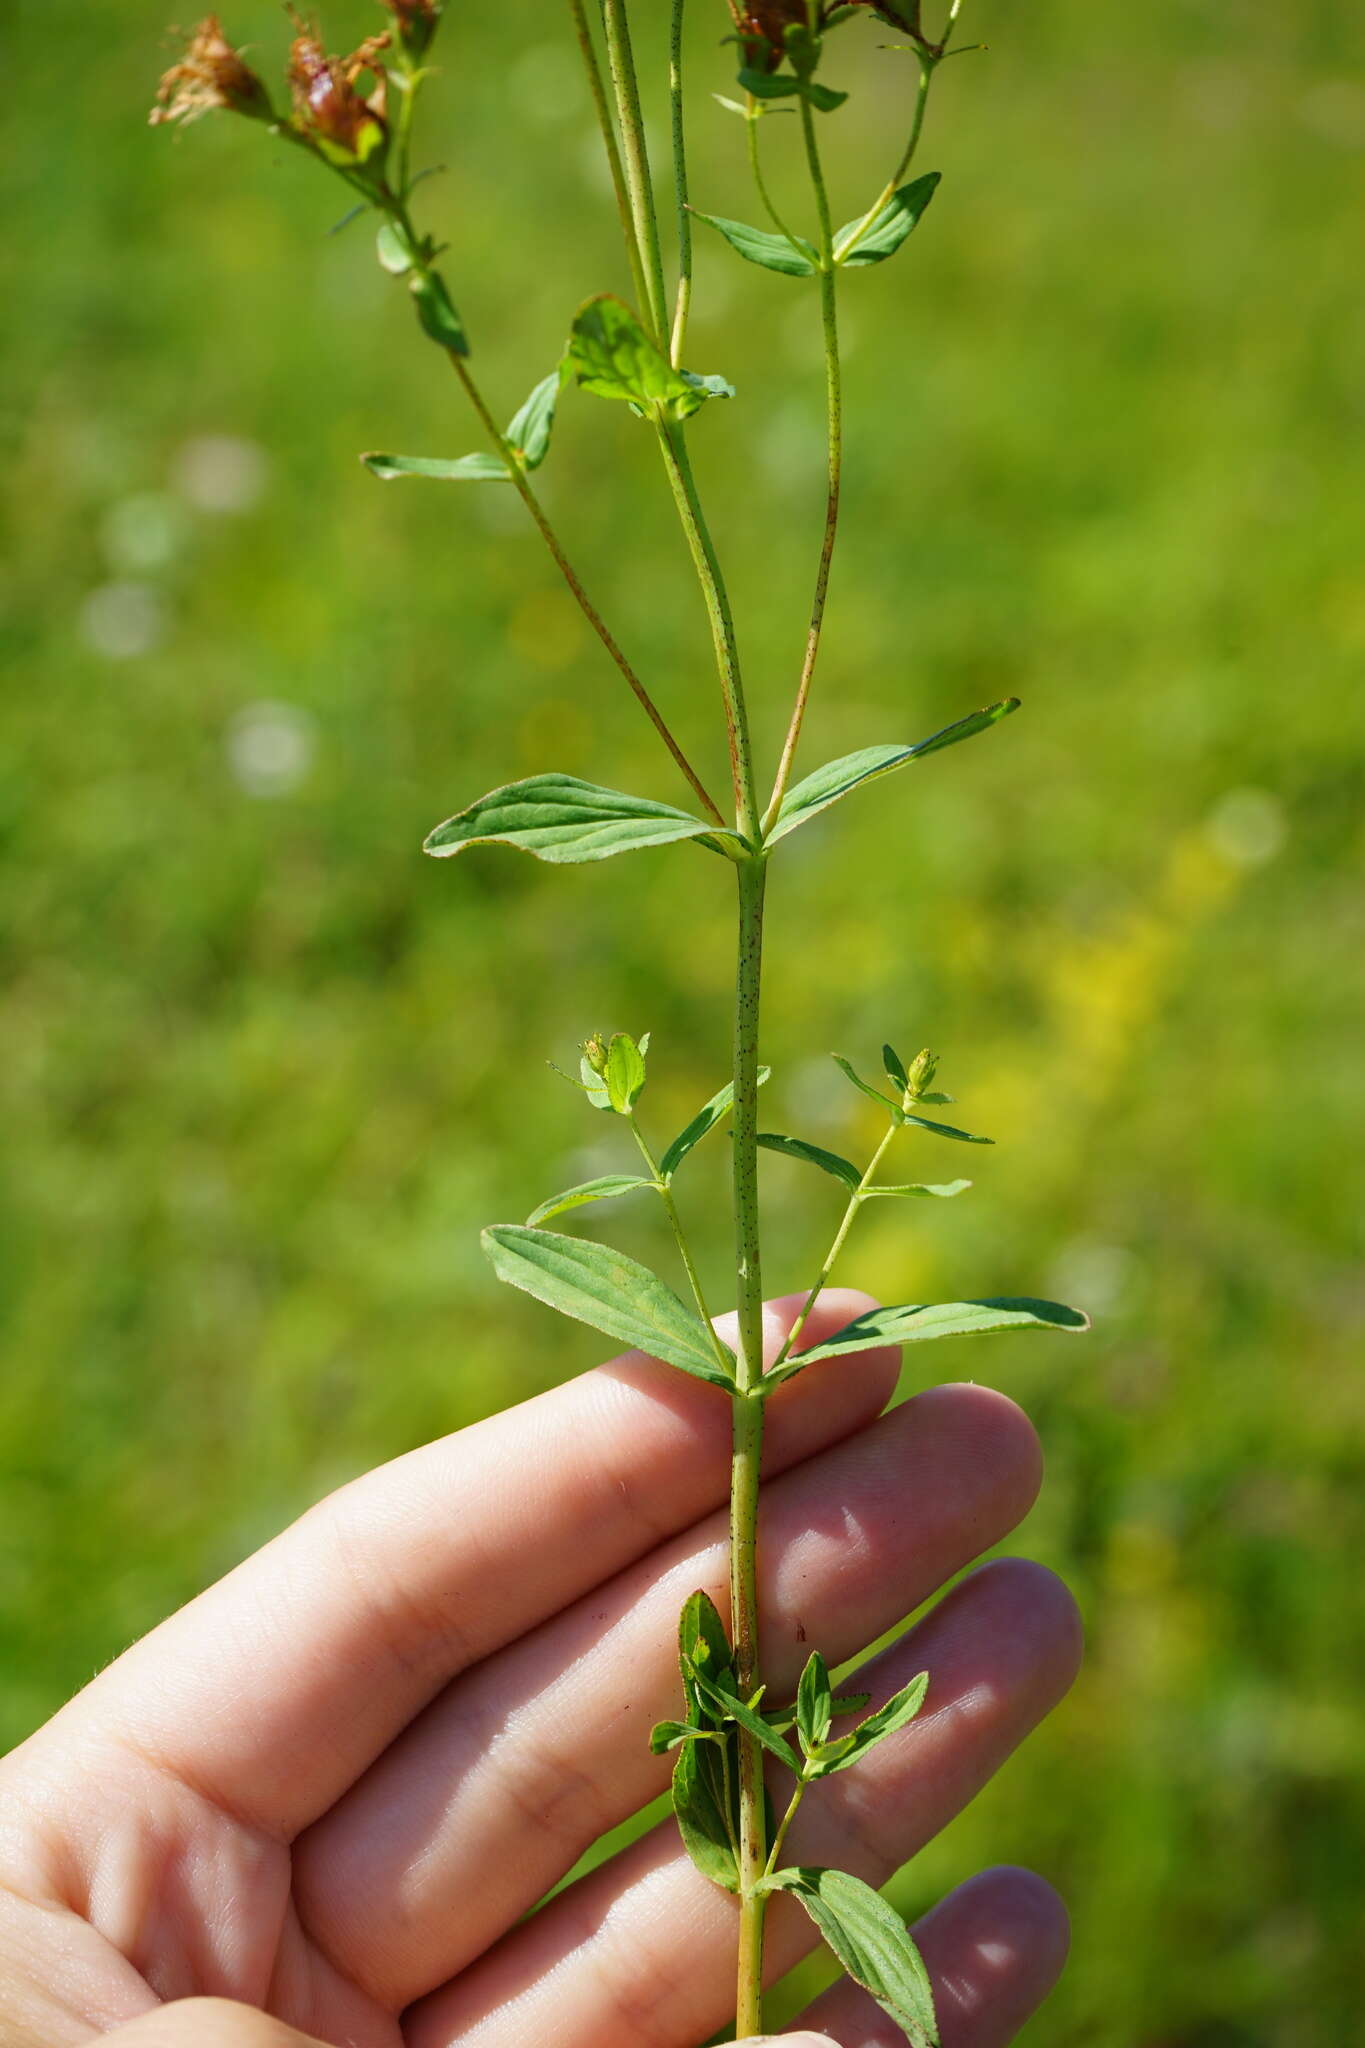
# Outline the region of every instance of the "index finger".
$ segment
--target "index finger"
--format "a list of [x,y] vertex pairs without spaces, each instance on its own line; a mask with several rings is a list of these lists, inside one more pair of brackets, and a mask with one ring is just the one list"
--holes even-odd
[[[330,1497],[120,1659],[49,1726],[57,1741],[70,1734],[73,1717],[117,1736],[243,1821],[286,1840],[320,1816],[450,1678],[540,1622],[724,1500],[729,1477],[730,1405],[725,1393],[634,1353],[381,1468]],[[898,1353],[886,1348],[812,1367],[772,1397],[765,1470],[781,1470],[859,1428],[881,1410],[895,1383]],[[832,1289],[817,1304],[802,1335],[816,1343],[871,1305],[861,1293]],[[773,1356],[803,1303],[792,1295],[765,1311],[765,1341]]]

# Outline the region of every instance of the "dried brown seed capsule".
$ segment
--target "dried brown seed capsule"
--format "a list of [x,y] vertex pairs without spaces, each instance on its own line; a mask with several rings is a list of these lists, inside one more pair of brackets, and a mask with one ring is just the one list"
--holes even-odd
[[419,57],[424,54],[436,31],[442,10],[441,0],[381,0],[381,4],[396,18],[400,40],[410,54]]
[[[316,34],[295,14],[298,33],[292,46],[287,76],[293,102],[295,127],[334,161],[350,164],[366,164],[381,155],[388,141],[384,115],[385,81],[377,67],[379,55],[389,42],[387,36],[372,37],[346,59],[329,56]],[[356,80],[367,71],[378,79],[374,93],[367,99],[357,89]]]
[[157,101],[148,119],[154,125],[178,121],[185,125],[214,110],[236,111],[255,118],[272,119],[273,112],[265,86],[225,37],[218,16],[211,14],[188,36],[183,57],[162,76],[157,92]]

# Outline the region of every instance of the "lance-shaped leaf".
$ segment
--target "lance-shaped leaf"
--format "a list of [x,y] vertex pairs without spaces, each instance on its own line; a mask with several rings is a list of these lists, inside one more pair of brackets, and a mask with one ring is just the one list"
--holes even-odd
[[939,2038],[929,1974],[899,1914],[874,1889],[845,1872],[801,1866],[775,1873],[765,1888],[787,1891],[797,1898],[849,1976],[870,1993],[906,2035],[911,2048],[938,2048]]
[[800,1775],[800,1762],[791,1747],[754,1706],[748,1705],[728,1690],[713,1683],[698,1670],[694,1674],[697,1686],[707,1704],[719,1715],[736,1723],[756,1739],[794,1773]]
[[409,287],[415,302],[420,323],[429,337],[454,355],[467,356],[469,352],[468,338],[461,319],[439,274],[429,270],[413,270],[409,278]]
[[863,1190],[864,1198],[885,1197],[910,1198],[953,1198],[973,1186],[971,1181],[960,1179],[946,1184],[921,1184],[875,1185]]
[[747,67],[738,74],[738,83],[756,98],[766,101],[790,97],[806,98],[816,111],[833,112],[847,100],[848,94],[821,85],[814,81],[786,74],[773,74]]
[[436,858],[450,857],[476,845],[503,844],[523,850],[550,864],[582,864],[645,848],[688,839],[711,841],[731,836],[672,806],[594,785],[563,774],[550,772],[495,789],[436,828],[424,842],[424,851]]
[[796,1705],[798,1732],[802,1747],[808,1756],[823,1744],[828,1734],[833,1716],[833,1696],[826,1662],[818,1651],[813,1651],[807,1661],[799,1682]]
[[871,1099],[883,1106],[899,1121],[902,1116],[898,1103],[881,1091],[862,1079],[846,1058],[837,1054],[831,1055],[835,1063],[855,1087]]
[[768,270],[790,276],[814,276],[818,270],[817,251],[803,238],[798,238],[799,247],[781,235],[757,228],[736,220],[691,209],[697,219],[714,228],[745,259]]
[[[500,455],[479,453],[451,459],[372,453],[360,457],[365,467],[382,481],[407,476],[460,481],[511,481],[512,471]],[[548,452],[560,383],[559,372],[554,372],[537,385],[506,429],[506,437],[515,458],[525,471],[538,469]]]
[[847,1355],[881,1344],[903,1344],[1012,1329],[1046,1328],[1066,1332],[1082,1332],[1090,1327],[1088,1316],[1071,1307],[1034,1298],[995,1298],[933,1305],[908,1304],[870,1311],[843,1327],[829,1339],[789,1358],[765,1378],[765,1389],[817,1360]]
[[693,1687],[698,1672],[716,1681],[729,1674],[733,1661],[733,1652],[719,1611],[708,1594],[699,1590],[688,1597],[680,1612],[678,1634],[679,1664],[685,1686]]
[[714,1740],[713,1732],[707,1728],[665,1719],[652,1728],[648,1745],[652,1754],[659,1755],[666,1754],[688,1740]]
[[732,1790],[727,1799],[727,1778],[721,1745],[714,1741],[685,1741],[673,1770],[671,1793],[673,1807],[684,1848],[701,1874],[731,1893],[739,1890],[737,1794],[738,1774],[732,1767],[727,1776]]
[[866,748],[829,763],[793,787],[784,799],[766,842],[775,842],[860,785],[892,772],[909,762],[956,744],[990,728],[1019,707],[1020,699],[1010,698],[967,716],[920,742],[904,746],[885,745]]
[[597,1178],[568,1189],[538,1206],[527,1219],[527,1227],[535,1227],[558,1215],[597,1201],[613,1198],[654,1185],[649,1180],[639,1177],[612,1175]]
[[596,1242],[521,1226],[493,1226],[482,1232],[483,1247],[499,1278],[568,1316],[711,1383],[730,1388],[734,1378],[722,1365],[715,1344],[697,1316],[660,1280],[639,1262]]
[[908,1111],[897,1111],[898,1121],[904,1125],[914,1126],[947,1139],[976,1144],[994,1144],[993,1139],[969,1133],[956,1127],[935,1122]]
[[858,1188],[862,1178],[860,1171],[853,1163],[831,1152],[802,1140],[776,1133],[759,1133],[756,1140],[759,1146],[815,1166],[840,1181],[852,1191]]
[[927,174],[898,189],[877,221],[846,255],[841,254],[861,225],[864,215],[846,224],[835,237],[834,258],[836,264],[857,267],[878,263],[893,255],[902,246],[928,206],[940,181],[941,173]]
[[645,1049],[626,1033],[615,1033],[610,1040],[605,1070],[603,1075],[611,1108],[617,1114],[629,1114],[645,1085],[646,1077]]
[[[692,1120],[667,1147],[660,1161],[661,1172],[665,1180],[670,1179],[685,1157],[732,1109],[734,1094],[733,1084],[727,1084],[709,1100]],[[758,1085],[762,1086],[770,1078],[771,1068],[763,1065],[758,1071]]]
[[924,1671],[897,1693],[838,1745],[839,1753],[820,1763],[816,1774],[822,1777],[850,1768],[875,1745],[901,1729],[918,1715],[928,1690],[929,1674]]
[[604,398],[626,401],[643,413],[681,422],[697,411],[712,393],[712,380],[694,378],[673,367],[667,356],[652,341],[629,308],[620,299],[606,293],[587,301],[575,318],[560,373],[562,378],[572,377],[584,389]]

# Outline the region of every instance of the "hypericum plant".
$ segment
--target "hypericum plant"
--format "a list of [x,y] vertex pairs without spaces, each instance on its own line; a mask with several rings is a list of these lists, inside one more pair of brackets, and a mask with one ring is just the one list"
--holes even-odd
[[[597,1178],[544,1201],[524,1224],[490,1227],[483,1241],[497,1276],[558,1310],[721,1389],[733,1408],[729,1628],[705,1592],[687,1600],[680,1625],[683,1715],[653,1730],[655,1753],[677,1751],[671,1791],[683,1843],[700,1871],[738,1898],[737,2034],[761,2031],[764,1909],[775,1892],[795,1895],[839,1960],[921,2048],[938,2040],[928,1975],[899,1917],[871,1888],[844,1872],[783,1864],[789,1825],[812,1783],[849,1768],[918,1713],[929,1685],[926,1673],[861,1721],[867,1696],[838,1697],[819,1651],[810,1653],[794,1703],[770,1704],[762,1678],[756,1620],[759,1469],[766,1398],[809,1364],[877,1346],[1012,1328],[1084,1329],[1082,1313],[1044,1300],[996,1298],[895,1306],[865,1314],[823,1342],[800,1349],[805,1322],[862,1208],[873,1199],[955,1197],[970,1184],[879,1181],[889,1147],[906,1130],[968,1145],[990,1142],[924,1114],[953,1099],[934,1089],[936,1058],[883,1047],[884,1087],[837,1059],[849,1082],[881,1105],[886,1129],[865,1169],[803,1139],[758,1129],[759,1017],[765,887],[769,865],[789,835],[859,786],[986,730],[1018,707],[1010,697],[915,743],[863,747],[792,783],[793,769],[817,662],[839,513],[843,442],[837,299],[844,274],[889,259],[905,244],[937,190],[935,172],[910,179],[935,73],[954,54],[958,0],[936,38],[922,24],[922,0],[729,0],[739,97],[713,96],[743,123],[763,227],[691,207],[685,146],[682,0],[671,0],[669,98],[676,233],[670,294],[625,0],[566,1],[606,152],[629,265],[632,299],[599,293],[576,312],[563,356],[502,429],[470,367],[470,341],[437,261],[442,249],[413,220],[412,122],[443,0],[382,0],[390,25],[343,59],[329,54],[317,28],[295,11],[285,111],[209,15],[162,81],[153,122],[188,121],[213,108],[238,112],[310,155],[378,217],[378,261],[409,290],[422,331],[445,353],[482,428],[488,449],[453,459],[370,454],[362,458],[374,474],[512,484],[575,599],[663,742],[698,808],[686,810],[549,771],[488,792],[432,831],[425,851],[442,858],[479,845],[509,844],[550,863],[582,863],[685,840],[732,867],[739,905],[732,1078],[658,1154],[636,1114],[646,1077],[647,1039],[588,1037],[578,1082],[593,1108],[621,1119],[644,1169]],[[813,280],[824,352],[828,432],[826,511],[808,630],[785,742],[765,798],[754,758],[732,608],[688,456],[688,423],[734,393],[726,379],[687,368],[694,221],[720,235],[741,258],[788,279]],[[730,809],[722,811],[580,582],[530,480],[548,454],[558,400],[567,388],[627,404],[656,444],[701,589],[714,646],[730,768]],[[819,128],[848,98],[820,78],[829,33],[863,12],[894,30],[912,82],[906,140],[892,174],[867,208],[836,230],[821,163]],[[829,1251],[783,1347],[765,1367],[757,1156],[763,1146],[810,1164],[841,1184],[847,1200]],[[738,1344],[716,1333],[677,1203],[676,1179],[694,1148],[728,1117],[731,1123]],[[634,1259],[543,1225],[579,1207],[641,1190],[658,1198],[674,1232],[692,1306]],[[799,233],[777,212],[764,177],[759,135],[773,112],[795,113],[813,204],[814,232]],[[792,1785],[779,1820],[764,1787],[765,1751],[784,1767]]]

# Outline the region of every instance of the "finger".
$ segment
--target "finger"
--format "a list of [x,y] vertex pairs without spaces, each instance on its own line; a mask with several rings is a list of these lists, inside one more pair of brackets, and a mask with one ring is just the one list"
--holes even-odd
[[[934,1982],[935,2001],[943,2048],[1004,2048],[1051,1991],[1062,1971],[1070,1943],[1066,1909],[1052,1888],[1030,1871],[1003,1868],[984,1872],[958,1888],[915,1926],[914,1935]],[[818,2028],[841,2048],[904,2048],[904,2036],[866,1993],[845,1980],[813,2003],[799,2018],[799,2026]]]
[[306,2036],[257,2009],[222,1999],[192,1998],[160,2006],[106,2036],[111,2048],[325,2048],[312,2036]]
[[[725,1393],[634,1353],[406,1457],[342,1489],[111,1666],[41,1737],[60,1746],[114,1729],[132,1747],[257,1829],[286,1839],[327,1808],[451,1676],[519,1635],[725,1499],[731,1416]],[[778,1471],[856,1429],[881,1409],[895,1384],[897,1353],[886,1348],[809,1369],[772,1398],[768,1469]],[[813,1343],[867,1308],[867,1296],[834,1289],[817,1305],[804,1334]],[[794,1295],[765,1312],[765,1337],[772,1355],[802,1304]]]
[[[649,1728],[680,1709],[675,1620],[683,1600],[700,1585],[724,1600],[728,1566],[727,1518],[721,1511],[452,1685],[295,1848],[295,1894],[308,1931],[381,2004],[397,2010],[455,1974],[557,1882],[594,1840],[666,1788],[672,1761],[648,1753]],[[1033,1502],[1041,1472],[1036,1436],[1015,1404],[986,1389],[964,1386],[933,1389],[765,1487],[762,1514],[764,1672],[777,1697],[792,1691],[811,1643],[837,1661],[856,1654],[1012,1529]]]
[[[712,2033],[733,2009],[736,1904],[692,1870],[668,1824],[571,1886],[453,1982],[417,2005],[407,2018],[408,2048],[512,2048],[531,2039],[571,2048],[674,2048]],[[868,1667],[861,1683],[880,1698],[924,1667],[931,1672],[929,1703],[920,1718],[873,1750],[857,1767],[814,1789],[792,1835],[791,1862],[834,1864],[878,1884],[960,1810],[1068,1688],[1079,1662],[1079,1631],[1074,1604],[1062,1584],[1039,1567],[1013,1560],[985,1566],[951,1592],[929,1617]],[[772,1975],[781,1974],[815,1943],[810,1924],[795,1901],[778,1897],[769,1915],[768,1959]]]

